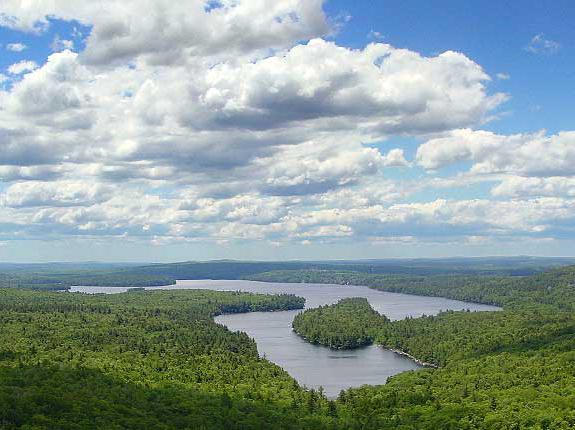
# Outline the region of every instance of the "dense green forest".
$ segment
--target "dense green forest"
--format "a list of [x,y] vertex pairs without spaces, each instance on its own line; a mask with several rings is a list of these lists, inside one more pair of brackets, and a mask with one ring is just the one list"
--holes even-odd
[[324,345],[336,349],[348,349],[371,344],[377,334],[388,321],[386,317],[379,314],[373,310],[365,298],[349,298],[340,300],[337,304],[318,307],[296,315],[292,324],[294,331],[310,342]]
[[369,417],[370,423],[366,428],[453,429],[570,429],[575,427],[575,318],[572,312],[564,312],[542,306],[498,312],[450,312],[431,317],[395,321],[387,324],[377,337],[376,342],[406,351],[420,359],[438,364],[440,368],[395,375],[385,386],[350,389],[340,395],[340,403],[350,415]]
[[214,322],[212,318],[217,313],[293,309],[303,307],[303,299],[288,295],[272,296],[204,291],[165,291],[151,292],[135,291],[122,294],[89,296],[77,293],[51,293],[4,289],[0,293],[0,425],[1,429],[192,429],[335,428],[335,406],[318,393],[302,389],[285,371],[258,356],[255,343],[244,334],[231,332]]
[[290,295],[270,296],[201,290],[149,291],[135,289],[123,294],[95,295],[33,291],[16,288],[0,289],[0,429],[222,429],[408,429],[412,430],[461,429],[575,429],[575,266],[524,277],[451,275],[417,276],[371,274],[363,272],[312,270],[257,275],[272,280],[310,280],[317,282],[358,283],[385,290],[450,297],[503,305],[500,312],[446,312],[438,315],[388,322],[360,298],[300,314],[298,332],[313,331],[317,342],[339,347],[351,347],[368,340],[403,351],[440,367],[395,375],[386,384],[346,390],[333,402],[318,392],[302,388],[281,368],[258,356],[255,342],[243,333],[233,333],[213,321],[214,314],[302,308],[304,300]]
[[170,285],[175,284],[176,280],[172,277],[144,275],[140,274],[126,274],[110,272],[101,273],[83,272],[70,272],[58,273],[52,272],[46,273],[24,272],[22,273],[0,273],[0,288],[23,288],[37,290],[52,291],[69,290],[71,286],[98,286],[121,287],[141,287]]

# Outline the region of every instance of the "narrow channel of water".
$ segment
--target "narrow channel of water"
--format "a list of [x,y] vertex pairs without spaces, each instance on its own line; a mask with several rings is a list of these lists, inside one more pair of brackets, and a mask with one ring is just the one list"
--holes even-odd
[[[360,386],[364,384],[384,384],[389,377],[404,371],[417,369],[421,367],[410,359],[376,346],[371,346],[354,350],[336,351],[325,347],[312,345],[304,341],[292,331],[291,326],[294,317],[299,311],[285,311],[283,312],[260,312],[217,316],[215,321],[226,326],[231,330],[245,332],[257,342],[259,353],[288,371],[299,383],[311,388],[323,387],[327,396],[336,397],[342,389]],[[495,311],[497,307],[440,298],[382,292],[365,287],[355,286],[312,284],[264,283],[259,282],[234,280],[230,281],[209,280],[193,281],[185,280],[171,286],[151,287],[146,289],[206,289],[222,291],[240,291],[270,294],[290,293],[306,298],[306,309],[335,303],[341,299],[349,297],[366,297],[374,309],[394,320],[424,315],[433,315],[445,310]],[[70,290],[91,293],[117,293],[126,291],[126,288],[92,287],[74,287]]]

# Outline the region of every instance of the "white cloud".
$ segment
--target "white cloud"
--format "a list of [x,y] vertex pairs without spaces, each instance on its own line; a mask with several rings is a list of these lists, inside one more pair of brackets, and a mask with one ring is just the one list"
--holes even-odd
[[496,75],[497,79],[502,80],[508,80],[512,77],[509,74],[505,73],[497,73]]
[[15,185],[2,196],[4,208],[0,216],[0,224],[8,220],[25,231],[33,226],[33,230],[69,235],[114,236],[125,235],[163,241],[180,240],[228,241],[239,240],[268,240],[276,243],[297,242],[308,240],[336,241],[349,239],[373,241],[412,239],[422,242],[468,237],[472,241],[479,237],[503,238],[527,236],[539,237],[567,237],[575,232],[575,203],[573,199],[550,198],[504,201],[476,200],[450,201],[440,199],[426,203],[394,203],[390,205],[366,201],[357,206],[342,207],[332,200],[325,206],[292,197],[268,197],[256,194],[239,195],[228,199],[202,198],[189,194],[180,198],[164,198],[142,194],[133,189],[126,188],[122,191],[99,190],[86,184],[69,184],[65,181],[39,187]]
[[487,113],[506,99],[503,94],[487,95],[484,84],[489,78],[478,65],[459,53],[447,52],[435,57],[427,58],[408,50],[396,49],[386,44],[371,44],[363,50],[351,50],[316,38],[307,44],[294,47],[284,55],[277,55],[256,62],[239,65],[222,64],[210,69],[204,77],[187,90],[189,105],[174,105],[183,115],[182,119],[190,126],[207,128],[214,127],[238,127],[256,129],[275,127],[292,122],[330,118],[334,122],[345,119],[374,133],[410,133],[415,134],[449,129],[466,124],[475,124],[485,119]]
[[383,165],[387,167],[406,167],[410,165],[405,158],[403,149],[396,148],[389,151],[384,157]]
[[6,49],[10,51],[17,52],[21,52],[27,49],[27,45],[26,45],[22,43],[10,43],[6,45]]
[[[176,2],[169,0],[127,0],[120,2],[113,0],[94,1],[90,0],[58,0],[47,2],[39,1],[23,5],[20,0],[4,0],[0,9],[0,25],[22,30],[37,32],[42,31],[49,26],[48,17],[77,21],[94,27],[87,41],[87,49],[84,56],[86,61],[96,64],[108,64],[120,61],[125,62],[141,56],[152,64],[170,64],[199,56],[224,56],[228,58],[256,51],[287,47],[298,41],[326,34],[330,30],[320,0],[280,0],[272,2],[265,0],[222,0],[217,7],[206,10],[205,0],[187,0]],[[143,9],[147,13],[142,16]]]
[[525,48],[526,51],[536,54],[546,54],[548,55],[556,53],[560,49],[561,45],[557,42],[550,39],[547,39],[543,33],[539,33],[533,37],[529,43]]
[[231,198],[223,199],[205,198],[192,195],[183,195],[179,208],[188,211],[186,217],[197,222],[217,222],[224,221],[238,222],[244,224],[249,224],[264,225],[276,222],[288,213],[288,207],[290,200],[278,197],[272,197],[255,194],[248,194],[238,195]]
[[37,65],[33,62],[24,62],[11,66],[11,73],[21,73],[25,71],[35,71],[26,75],[22,81],[18,83],[10,93],[10,97],[7,101],[8,108],[20,114],[33,115],[48,113],[52,115],[60,112],[73,111],[81,107],[83,100],[83,89],[81,85],[92,77],[87,70],[78,64],[77,55],[69,51],[65,51],[61,53],[51,55],[45,65],[36,71]]
[[325,193],[314,196],[308,197],[309,204],[315,207],[332,209],[335,208],[347,209],[354,208],[368,208],[374,206],[388,205],[405,199],[418,188],[405,181],[396,181],[384,180],[380,178],[371,178],[358,185],[349,187],[332,190]]
[[56,35],[50,47],[55,52],[57,52],[67,50],[73,50],[74,48],[74,41],[72,40],[63,39],[58,35]]
[[265,172],[263,188],[267,193],[283,195],[297,195],[323,193],[331,189],[354,184],[366,175],[375,175],[384,165],[384,159],[376,149],[339,145],[335,147],[319,141],[311,141],[303,144],[287,146],[271,157],[262,158],[257,160],[254,167],[261,169]]
[[[54,52],[40,68],[32,64],[11,65],[14,84],[0,93],[0,180],[6,183],[1,194],[0,237],[140,237],[154,242],[267,240],[276,244],[357,239],[385,243],[437,240],[438,236],[478,241],[485,237],[521,235],[558,237],[573,228],[574,210],[571,177],[575,177],[574,133],[565,132],[550,136],[543,133],[506,136],[472,129],[488,122],[508,95],[489,92],[490,78],[479,65],[461,53],[450,51],[427,57],[416,52],[376,42],[354,50],[317,37],[330,32],[320,0],[245,1],[227,0],[207,11],[203,1],[131,0],[23,2],[6,0],[0,5],[1,25],[38,33],[51,23],[47,16],[92,25],[85,52],[74,53],[68,40],[54,39]],[[425,181],[418,177],[403,181],[387,180],[388,167],[412,167],[402,148],[384,147],[391,136],[425,138],[413,162],[429,170],[460,162],[470,163],[469,183],[487,178],[499,184],[492,190],[495,200],[448,200],[432,197],[422,203],[406,203],[411,195],[427,187],[460,186],[464,181],[457,177]],[[133,11],[148,11],[144,18]]]
[[530,177],[512,176],[505,179],[499,184],[492,189],[492,195],[497,196],[518,198],[527,197],[539,197],[543,196],[556,197],[575,197],[575,177]]
[[[376,150],[362,147],[363,143],[380,140],[394,132],[411,133],[447,129],[459,124],[481,122],[486,113],[501,100],[501,95],[489,96],[481,82],[487,79],[481,68],[460,54],[448,53],[430,59],[385,45],[371,45],[362,51],[352,51],[318,39],[310,43],[259,61],[243,63],[223,63],[215,67],[189,66],[158,68],[141,65],[135,68],[123,67],[102,71],[82,64],[80,55],[68,51],[52,54],[44,66],[25,76],[3,98],[4,113],[0,118],[0,129],[5,128],[6,149],[0,156],[0,163],[22,164],[70,162],[85,163],[97,161],[104,164],[99,172],[109,178],[143,178],[160,180],[213,181],[245,181],[249,186],[273,193],[309,193],[352,184],[388,165],[406,164],[399,151],[392,151],[384,157]],[[435,89],[431,92],[425,82],[436,81]],[[218,172],[227,168],[225,179]]]
[[5,182],[10,182],[24,180],[31,180],[46,181],[58,178],[61,176],[63,170],[61,167],[53,166],[0,166],[0,181]]
[[0,196],[0,201],[3,206],[12,207],[35,207],[46,206],[50,207],[69,206],[90,206],[103,201],[108,200],[111,196],[109,187],[105,187],[101,185],[75,181],[39,182],[30,181],[26,182],[19,182],[12,185]]
[[462,129],[450,132],[445,136],[429,140],[418,148],[416,157],[418,164],[427,169],[436,169],[456,162],[469,161],[473,163],[471,172],[478,174],[507,173],[535,176],[567,176],[575,174],[575,132],[562,132],[549,136],[542,132],[531,134],[501,135],[486,131],[478,130]]
[[23,60],[13,64],[9,66],[7,70],[10,74],[17,75],[23,74],[34,70],[38,68],[38,66],[36,62],[29,60]]
[[388,207],[374,206],[365,208],[337,209],[310,212],[295,220],[299,231],[311,226],[330,225],[347,225],[359,236],[378,237],[401,237],[410,235],[415,236],[424,241],[428,238],[487,235],[491,236],[496,235],[541,234],[549,230],[559,221],[567,224],[569,232],[575,230],[575,201],[555,198],[543,198],[523,201],[505,201],[473,200],[451,201],[440,199],[427,203],[394,204]]

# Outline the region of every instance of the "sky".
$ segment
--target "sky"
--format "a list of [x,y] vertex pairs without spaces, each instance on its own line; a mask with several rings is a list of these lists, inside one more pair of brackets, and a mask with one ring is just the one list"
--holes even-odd
[[512,255],[575,256],[575,25],[575,4],[572,0],[542,1],[310,0],[121,0],[1,0],[0,5],[0,261],[173,261],[227,258],[267,260]]

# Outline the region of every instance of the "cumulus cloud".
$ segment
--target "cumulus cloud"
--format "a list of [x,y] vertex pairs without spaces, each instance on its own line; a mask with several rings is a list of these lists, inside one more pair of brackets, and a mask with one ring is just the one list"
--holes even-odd
[[575,227],[575,201],[553,198],[542,198],[533,200],[517,201],[507,201],[473,200],[451,201],[440,199],[426,203],[394,204],[388,207],[374,206],[363,208],[335,209],[311,212],[295,220],[305,231],[305,227],[324,225],[348,226],[357,235],[365,237],[393,237],[414,236],[425,240],[426,237],[450,237],[465,236],[531,234],[539,235],[553,228],[558,221],[564,224],[567,231],[573,231]]
[[21,62],[15,63],[11,65],[7,69],[9,73],[14,75],[18,75],[32,71],[38,68],[38,66],[36,62],[29,60],[22,60]]
[[403,149],[396,148],[391,150],[386,154],[384,155],[383,160],[383,165],[387,167],[405,167],[410,166],[408,162],[405,158]]
[[29,181],[27,182],[18,182],[12,185],[1,195],[0,200],[3,205],[9,207],[32,207],[47,206],[51,207],[66,206],[90,206],[110,198],[110,189],[101,185],[82,182],[61,181],[55,182],[43,182]]
[[[474,129],[488,122],[508,96],[489,89],[491,79],[480,65],[461,53],[449,51],[430,56],[378,42],[359,49],[346,48],[320,38],[331,31],[320,0],[224,0],[208,4],[199,0],[176,2],[164,0],[43,1],[27,2],[5,0],[0,7],[0,25],[29,32],[44,33],[54,20],[76,21],[87,26],[85,51],[73,53],[71,39],[54,38],[53,52],[41,66],[24,62],[10,66],[12,85],[0,92],[0,205],[0,237],[114,236],[143,238],[158,243],[185,241],[267,240],[274,243],[348,240],[352,238],[378,242],[433,240],[439,236],[476,238],[516,234],[557,237],[573,228],[573,183],[575,161],[573,132],[502,135]],[[461,162],[471,163],[469,175],[497,177],[498,184],[492,191],[495,200],[449,200],[434,198],[413,204],[408,198],[424,188],[419,178],[399,181],[387,178],[388,168],[420,166],[430,170]],[[412,163],[406,159],[404,148],[385,147],[392,136],[425,139]],[[457,187],[458,177],[444,179]]]
[[[214,173],[228,168],[228,178],[236,180],[238,176],[261,176],[259,189],[266,188],[270,193],[315,192],[356,182],[362,175],[373,174],[386,165],[406,165],[401,152],[393,151],[383,157],[377,150],[362,147],[363,143],[382,139],[392,132],[411,133],[447,129],[458,124],[479,122],[501,99],[501,95],[489,96],[482,82],[488,78],[476,64],[460,54],[450,53],[429,59],[407,50],[396,50],[388,45],[374,44],[361,51],[350,50],[319,39],[264,59],[237,64],[225,62],[210,68],[183,66],[157,69],[149,66],[119,67],[103,72],[82,64],[80,55],[67,50],[51,55],[44,66],[26,75],[2,100],[5,112],[0,124],[5,130],[5,150],[0,156],[8,164],[16,164],[29,157],[37,163],[105,161],[100,173],[126,179],[132,177],[167,180],[186,175],[219,177]],[[429,91],[425,81],[436,81],[435,90]]]
[[521,175],[540,176],[567,176],[575,174],[575,132],[561,132],[554,135],[546,135],[544,131],[533,134],[502,135],[482,130],[461,129],[450,132],[445,136],[432,139],[424,143],[418,148],[416,157],[417,163],[427,169],[436,169],[454,163],[465,161],[472,162],[471,172],[480,174],[499,173],[512,173]]
[[284,199],[280,197],[271,196],[264,196],[252,193],[239,195],[229,198],[218,199],[202,197],[195,195],[184,194],[180,202],[179,209],[186,211],[184,216],[189,220],[197,222],[216,222],[227,221],[245,224],[266,225],[280,220],[288,213],[289,209],[290,199]]
[[0,166],[0,181],[5,182],[10,182],[24,180],[30,180],[47,181],[55,179],[61,176],[62,168],[55,166],[46,166]]
[[316,208],[326,208],[331,209],[338,208],[342,209],[361,208],[368,208],[374,206],[383,206],[403,200],[409,197],[418,188],[406,181],[395,181],[372,178],[372,180],[367,180],[363,183],[353,186],[331,190],[325,193],[308,197],[308,203]]
[[491,191],[494,196],[512,197],[515,198],[548,196],[553,197],[557,196],[570,197],[575,197],[575,177],[529,177],[513,176],[504,179],[496,186]]
[[414,52],[381,44],[370,44],[363,50],[351,50],[320,39],[315,39],[306,44],[294,47],[284,55],[277,55],[256,62],[238,65],[222,64],[212,68],[196,86],[188,90],[189,99],[196,102],[188,108],[179,110],[185,113],[184,121],[191,125],[207,127],[239,127],[257,129],[275,127],[296,121],[347,117],[360,126],[378,133],[422,133],[449,129],[481,121],[506,98],[503,94],[488,95],[484,83],[490,79],[478,65],[460,53],[446,52],[435,57],[425,58]]
[[[22,81],[15,85],[6,101],[6,105],[9,110],[20,115],[34,115],[48,114],[52,116],[58,114],[73,114],[81,108],[83,104],[88,102],[88,94],[80,88],[82,84],[92,77],[76,60],[77,54],[68,51],[51,55],[43,67],[25,76]],[[37,68],[36,63],[27,64],[17,63],[18,71],[10,71],[14,73],[23,73],[19,69],[32,70]]]
[[[0,25],[31,32],[42,32],[49,26],[49,17],[67,20],[75,20],[92,27],[84,57],[87,62],[100,65],[130,60],[141,56],[152,64],[171,64],[199,56],[223,56],[227,58],[256,51],[287,47],[296,42],[329,33],[329,27],[320,0],[282,0],[271,2],[263,0],[221,0],[206,8],[205,0],[188,0],[177,2],[166,0],[128,0],[120,2],[109,0],[94,2],[90,0],[67,1],[63,0],[31,2],[23,6],[20,0],[4,0],[0,10]],[[142,9],[146,11],[145,17],[141,13]]]
[[384,159],[376,149],[359,147],[351,148],[328,146],[317,141],[311,141],[304,144],[287,146],[283,148],[274,156],[257,160],[255,164],[260,166],[266,172],[263,179],[265,192],[272,194],[285,195],[297,195],[323,193],[331,189],[354,184],[366,175],[376,174],[384,165]]

